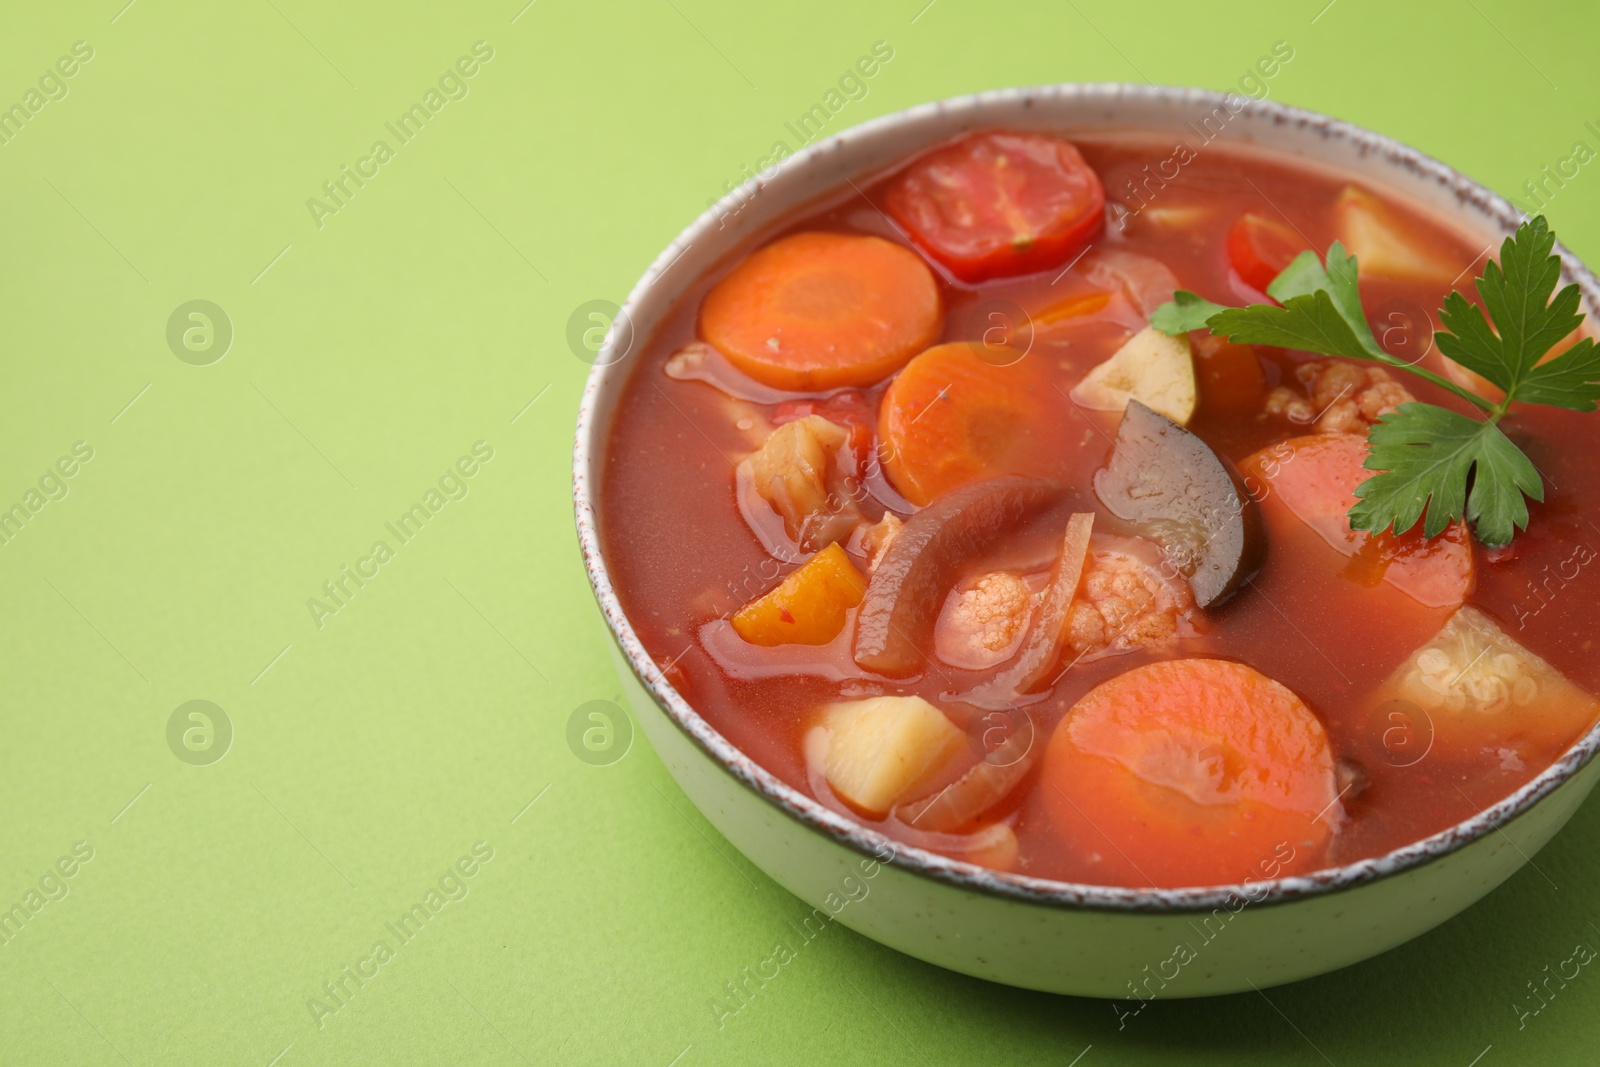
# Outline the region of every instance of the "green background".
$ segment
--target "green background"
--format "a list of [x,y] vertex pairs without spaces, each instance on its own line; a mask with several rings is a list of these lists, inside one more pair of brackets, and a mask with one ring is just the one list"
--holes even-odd
[[[695,0],[599,6],[555,0],[341,6],[274,0],[221,4],[103,1],[8,6],[0,25],[0,106],[19,101],[79,39],[95,54],[0,152],[1,509],[18,503],[78,440],[95,453],[0,551],[5,706],[0,734],[0,907],[21,901],[81,841],[94,853],[0,950],[0,1061],[7,1064],[722,1063],[1358,1063],[1590,1063],[1600,977],[1586,970],[1520,1026],[1515,1006],[1581,942],[1600,946],[1600,805],[1590,802],[1550,849],[1477,908],[1380,960],[1262,995],[1153,1004],[1121,1030],[1108,1003],[1026,993],[941,972],[834,926],[720,1029],[708,1003],[806,910],[717,838],[642,741],[611,766],[584,764],[565,741],[574,708],[618,693],[576,549],[569,508],[570,429],[587,366],[567,346],[567,319],[586,300],[620,298],[670,237],[774,144],[879,39],[895,54],[832,127],[972,89],[1058,81],[1142,81],[1229,88],[1280,39],[1295,49],[1269,94],[1398,136],[1511,195],[1600,123],[1595,6],[1479,0],[1424,6],[1388,2],[979,4],[970,0],[773,7]],[[467,87],[319,228],[305,202],[369,148],[477,40],[494,49]],[[465,888],[319,1027],[306,1002],[357,960],[479,840],[494,850]],[[194,298],[219,304],[235,331],[225,358],[204,367],[180,361],[165,340],[168,316]],[[166,739],[173,709],[194,698],[215,702],[233,725],[231,750],[209,767],[181,762]],[[494,455],[409,544],[384,530],[480,440]],[[1580,172],[1548,209],[1555,229],[1579,254],[1600,255],[1599,176]],[[306,602],[382,538],[396,553],[320,629]]]

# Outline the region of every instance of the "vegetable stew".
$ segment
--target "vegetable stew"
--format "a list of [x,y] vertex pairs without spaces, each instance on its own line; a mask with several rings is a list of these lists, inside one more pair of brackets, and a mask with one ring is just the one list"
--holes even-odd
[[[600,497],[603,545],[624,610],[675,688],[728,740],[789,784],[893,838],[960,859],[1043,878],[1131,887],[1213,885],[1299,874],[1383,854],[1473,816],[1541,772],[1597,720],[1600,671],[1589,614],[1600,597],[1599,530],[1588,513],[1600,473],[1588,452],[1595,377],[1572,295],[1556,294],[1542,218],[1488,259],[1472,236],[1396,195],[1284,157],[1208,145],[1165,179],[1147,165],[1172,149],[1138,133],[1074,138],[988,129],[933,148],[869,182],[846,185],[751,239],[693,285],[636,356],[609,436]],[[1460,425],[1475,443],[1418,491],[1398,481],[1424,448],[1444,457]],[[1537,351],[1508,325],[1515,301],[1548,315]],[[1355,340],[1294,340],[1318,314]]]

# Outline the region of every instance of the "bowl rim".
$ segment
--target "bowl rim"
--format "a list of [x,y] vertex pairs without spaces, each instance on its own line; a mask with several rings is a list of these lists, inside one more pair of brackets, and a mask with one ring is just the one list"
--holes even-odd
[[[999,871],[954,859],[891,838],[820,803],[759,766],[718,732],[672,687],[635,632],[613,587],[600,544],[591,466],[604,458],[605,438],[596,413],[606,389],[621,390],[629,375],[606,376],[645,340],[634,336],[630,313],[695,241],[714,231],[720,217],[741,207],[771,179],[757,174],[708,207],[662,251],[631,290],[614,319],[630,328],[609,328],[587,378],[578,413],[574,450],[573,501],[581,551],[592,590],[612,635],[633,674],[671,721],[730,776],[797,822],[866,857],[962,890],[1023,903],[1074,910],[1178,914],[1211,910],[1243,899],[1250,904],[1285,903],[1363,886],[1436,861],[1501,829],[1575,776],[1600,750],[1599,722],[1547,768],[1506,797],[1450,827],[1386,853],[1309,874],[1203,887],[1141,888],[1070,882]],[[1130,98],[1215,109],[1243,99],[1242,108],[1274,123],[1312,129],[1328,140],[1347,140],[1364,156],[1370,153],[1439,185],[1509,235],[1523,216],[1508,200],[1439,161],[1395,139],[1321,113],[1235,93],[1193,88],[1110,82],[1049,84],[989,90],[922,104],[870,119],[818,140],[782,160],[782,172],[807,170],[848,140],[871,138],[901,125],[947,112],[1065,100],[1108,106]],[[1600,306],[1600,283],[1580,260],[1557,241],[1553,251],[1562,260],[1563,280],[1577,283],[1589,308]],[[1252,142],[1251,150],[1274,151],[1269,139]]]

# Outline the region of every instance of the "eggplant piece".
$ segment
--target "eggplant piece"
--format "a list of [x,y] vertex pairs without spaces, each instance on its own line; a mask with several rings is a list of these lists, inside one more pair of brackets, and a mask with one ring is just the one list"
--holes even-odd
[[1063,490],[1053,482],[1008,476],[953,491],[909,519],[896,535],[874,571],[859,610],[853,648],[854,661],[863,668],[889,677],[904,678],[918,674],[932,653],[934,627],[945,596],[965,564],[1020,525],[1040,515],[1062,499]]
[[1265,529],[1258,504],[1246,491],[1237,473],[1203,441],[1169,418],[1131,399],[1116,435],[1108,465],[1095,476],[1095,492],[1108,510],[1160,544],[1169,563],[1188,578],[1196,604],[1204,609],[1223,600],[1260,569],[1266,554]]

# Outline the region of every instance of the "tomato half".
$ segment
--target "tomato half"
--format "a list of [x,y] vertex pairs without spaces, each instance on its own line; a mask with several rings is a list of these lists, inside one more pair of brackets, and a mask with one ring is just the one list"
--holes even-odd
[[1246,213],[1234,224],[1227,237],[1227,252],[1233,268],[1245,283],[1265,294],[1267,287],[1298,254],[1310,247],[1300,235],[1285,225],[1252,213]]
[[994,131],[971,135],[922,157],[903,172],[887,193],[887,212],[908,231],[916,243],[964,282],[1042,271],[1063,264],[1099,236],[1103,229],[1105,197],[1101,181],[1072,143],[1056,137],[1029,133]]

